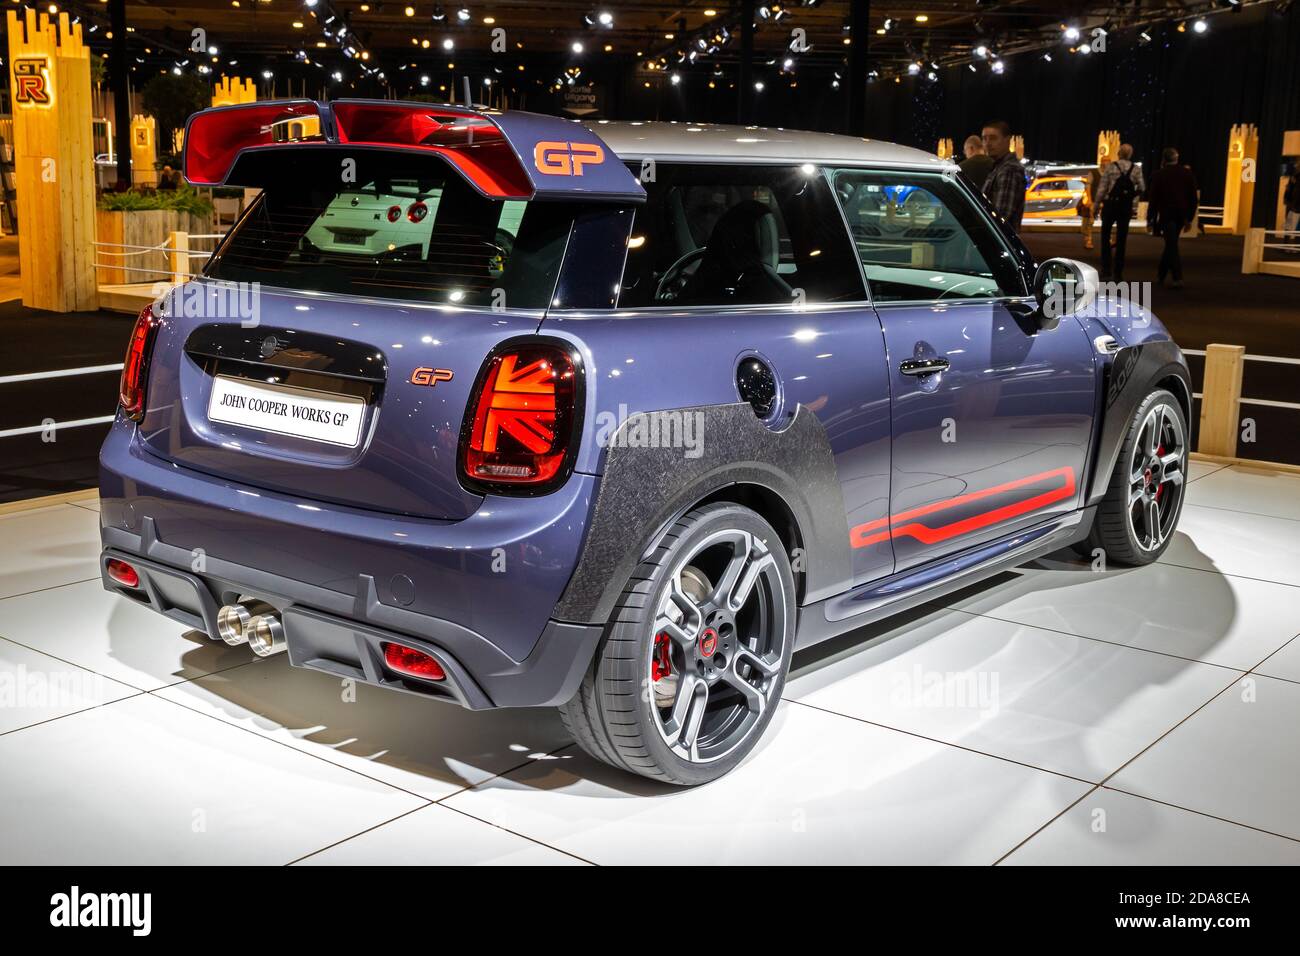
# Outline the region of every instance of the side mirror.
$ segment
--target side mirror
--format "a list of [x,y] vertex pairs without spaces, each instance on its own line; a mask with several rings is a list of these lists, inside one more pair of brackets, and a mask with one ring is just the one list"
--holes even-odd
[[1044,261],[1038,268],[1033,279],[1033,295],[1038,307],[1040,326],[1048,330],[1056,328],[1062,316],[1080,312],[1093,303],[1097,296],[1099,285],[1098,273],[1092,266],[1072,259],[1055,258]]

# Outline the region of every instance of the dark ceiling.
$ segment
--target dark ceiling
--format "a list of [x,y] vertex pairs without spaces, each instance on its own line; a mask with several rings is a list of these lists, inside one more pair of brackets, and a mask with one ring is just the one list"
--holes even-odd
[[[309,78],[336,96],[362,89],[370,95],[410,92],[420,72],[462,64],[461,70],[487,70],[536,83],[552,83],[566,69],[612,59],[651,78],[680,70],[708,69],[733,73],[739,57],[742,4],[725,0],[669,3],[554,0],[495,0],[462,4],[386,0],[127,0],[128,44],[133,86],[162,71],[176,70],[252,76],[281,96]],[[1199,15],[1232,15],[1233,9],[1289,0],[1114,0],[1108,3],[1017,0],[876,0],[870,3],[869,63],[879,77],[967,61],[989,69],[1000,56],[1036,49],[1076,50],[1098,28],[1136,31],[1146,24],[1172,20],[1191,24]],[[765,66],[828,73],[842,71],[851,43],[849,2],[754,3],[756,60]],[[103,1],[63,4],[61,8],[81,18],[90,44],[102,56],[110,50],[108,8]],[[1064,39],[1066,26],[1083,30],[1077,44]],[[204,52],[194,52],[194,30],[203,30]]]

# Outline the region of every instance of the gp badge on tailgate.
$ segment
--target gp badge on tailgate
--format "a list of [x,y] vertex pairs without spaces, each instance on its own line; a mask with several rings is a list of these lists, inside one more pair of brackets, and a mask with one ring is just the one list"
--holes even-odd
[[439,382],[447,382],[452,380],[453,372],[447,369],[423,367],[419,367],[412,372],[408,382],[412,384],[433,387]]

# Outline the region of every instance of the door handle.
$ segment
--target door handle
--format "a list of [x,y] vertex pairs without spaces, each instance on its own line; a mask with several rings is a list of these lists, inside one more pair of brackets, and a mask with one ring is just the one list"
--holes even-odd
[[936,357],[924,359],[908,359],[899,364],[899,373],[911,376],[920,376],[942,372],[950,368],[950,363],[946,358]]

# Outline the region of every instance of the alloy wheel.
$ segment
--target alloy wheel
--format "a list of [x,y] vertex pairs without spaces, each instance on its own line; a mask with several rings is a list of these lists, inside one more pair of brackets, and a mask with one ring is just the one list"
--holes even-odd
[[755,535],[739,529],[718,531],[698,543],[676,563],[653,623],[654,633],[647,670],[651,688],[652,720],[663,739],[675,755],[694,764],[718,760],[739,747],[761,722],[768,708],[773,706],[786,651],[788,606],[775,558]]
[[1161,547],[1172,530],[1178,515],[1185,486],[1187,449],[1182,422],[1163,404],[1156,404],[1148,412],[1141,425],[1129,469],[1129,521],[1134,540],[1143,551],[1155,551]]

